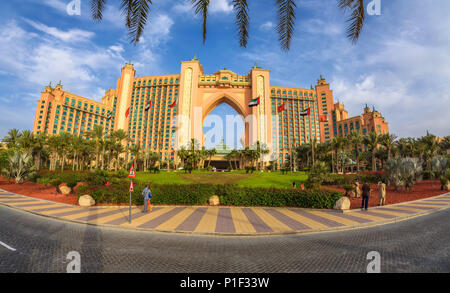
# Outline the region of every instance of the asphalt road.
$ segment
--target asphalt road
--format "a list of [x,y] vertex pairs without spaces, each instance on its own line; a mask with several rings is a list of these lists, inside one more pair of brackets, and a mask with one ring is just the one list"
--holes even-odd
[[133,272],[214,273],[256,273],[327,272],[365,272],[369,262],[366,258],[369,251],[378,251],[381,257],[381,272],[450,272],[450,209],[398,223],[356,230],[304,235],[257,237],[214,237],[127,231],[63,222],[23,212],[0,206],[0,272],[65,272],[69,262],[66,258],[69,252],[76,251],[81,255],[81,272]]

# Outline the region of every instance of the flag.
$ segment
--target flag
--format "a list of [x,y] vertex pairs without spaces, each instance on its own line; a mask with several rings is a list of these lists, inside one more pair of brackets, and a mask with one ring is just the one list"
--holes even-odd
[[148,111],[150,109],[151,105],[151,100],[148,101],[150,102],[146,105],[145,110],[146,111]]
[[283,102],[283,104],[277,107],[277,111],[279,112],[283,112],[285,109],[285,105]]
[[112,118],[112,113],[109,113],[107,119],[107,120],[111,120]]
[[319,122],[328,122],[328,116],[326,115],[320,115],[319,120]]
[[308,108],[300,112],[300,116],[309,116],[310,114],[310,108]]
[[177,103],[177,100],[173,100],[175,101],[170,105],[170,108],[174,108]]
[[258,97],[256,98],[251,100],[249,104],[249,108],[250,107],[258,106],[260,102],[260,97]]
[[130,113],[130,108],[128,108],[125,114],[125,115],[127,119]]

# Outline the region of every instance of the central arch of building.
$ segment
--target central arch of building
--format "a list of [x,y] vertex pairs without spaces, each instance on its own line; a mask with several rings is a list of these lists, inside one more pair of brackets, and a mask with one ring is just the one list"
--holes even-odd
[[[272,151],[272,108],[270,96],[269,70],[262,69],[256,66],[252,68],[248,75],[243,76],[226,69],[220,70],[211,75],[205,75],[201,64],[197,59],[181,62],[180,89],[178,104],[180,120],[176,137],[176,141],[179,147],[188,145],[191,139],[195,139],[202,148],[204,144],[203,125],[204,120],[212,110],[222,103],[227,103],[244,119],[245,125],[245,147],[250,147],[259,142],[265,145]],[[260,101],[259,105],[255,107],[248,107],[251,100],[259,97]]]

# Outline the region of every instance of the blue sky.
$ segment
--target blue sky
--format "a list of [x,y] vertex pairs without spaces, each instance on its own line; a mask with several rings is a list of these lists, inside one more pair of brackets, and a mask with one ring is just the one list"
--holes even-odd
[[[190,59],[196,52],[206,73],[210,74],[225,67],[239,74],[247,74],[256,61],[262,67],[271,70],[271,85],[309,87],[322,74],[330,83],[335,99],[344,103],[351,116],[360,114],[365,103],[375,106],[388,120],[391,132],[401,136],[422,136],[427,130],[439,136],[450,135],[450,33],[449,0],[382,0],[381,16],[369,16],[359,42],[354,46],[346,37],[347,15],[337,8],[337,0],[308,0],[298,1],[296,28],[290,51],[286,53],[280,49],[276,32],[275,0],[250,1],[250,39],[247,49],[239,47],[230,0],[212,0],[208,22],[208,34],[206,44],[202,44],[201,19],[195,16],[189,0],[154,0],[151,9],[150,19],[141,42],[136,46],[129,44],[123,19],[118,9],[119,0],[109,0],[102,23],[94,23],[89,14],[89,0],[81,0],[81,16],[66,14],[66,6],[71,0],[17,0],[0,2],[0,133],[0,137],[5,136],[9,128],[32,129],[36,103],[42,90],[50,81],[54,84],[61,80],[66,90],[99,101],[106,89],[114,88],[122,66],[131,58],[139,76],[178,73],[181,61]],[[221,106],[212,113],[224,115],[234,112],[228,107]]]

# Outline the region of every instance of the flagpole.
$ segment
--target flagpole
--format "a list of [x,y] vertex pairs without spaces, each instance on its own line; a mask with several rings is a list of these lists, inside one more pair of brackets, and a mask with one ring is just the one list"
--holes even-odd
[[[129,192],[129,222],[131,225],[131,192]],[[130,177],[130,187],[132,183],[132,180]]]

